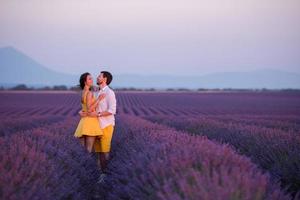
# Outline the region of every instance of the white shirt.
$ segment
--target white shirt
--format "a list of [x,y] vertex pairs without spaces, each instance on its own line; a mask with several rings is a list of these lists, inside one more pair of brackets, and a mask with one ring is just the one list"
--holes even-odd
[[98,118],[100,125],[101,128],[103,129],[108,126],[111,125],[115,126],[115,119],[114,115],[116,114],[116,99],[115,94],[113,90],[107,86],[103,87],[105,88],[100,89],[100,93],[99,91],[98,95],[105,93],[105,98],[99,102],[99,104],[97,110],[98,112],[102,112],[106,111],[111,113],[113,114],[108,116],[98,117]]

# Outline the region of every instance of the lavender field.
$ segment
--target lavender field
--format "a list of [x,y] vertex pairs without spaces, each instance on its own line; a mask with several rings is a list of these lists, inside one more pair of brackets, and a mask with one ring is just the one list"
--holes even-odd
[[99,174],[94,157],[89,155],[72,135],[79,121],[80,97],[78,93],[16,93],[1,92],[0,97],[0,199],[200,199],[247,199],[299,199],[300,185],[300,92],[237,92],[201,93],[117,92],[118,106],[115,131],[112,145],[112,156],[109,166],[109,173],[104,183],[96,184]]

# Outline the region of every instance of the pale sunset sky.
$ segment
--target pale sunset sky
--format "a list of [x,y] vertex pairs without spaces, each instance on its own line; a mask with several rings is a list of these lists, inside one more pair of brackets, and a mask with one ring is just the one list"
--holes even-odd
[[140,74],[201,75],[214,72],[239,71],[245,71],[270,68],[300,73],[300,0],[156,0],[14,0],[0,0],[0,47],[11,46],[21,51],[45,66],[58,71],[75,74],[87,71],[93,72],[105,69],[118,74]]

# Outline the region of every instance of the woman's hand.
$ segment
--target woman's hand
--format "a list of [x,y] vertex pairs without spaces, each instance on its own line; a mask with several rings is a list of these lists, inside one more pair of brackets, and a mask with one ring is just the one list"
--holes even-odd
[[90,117],[97,117],[97,112],[95,111],[93,112],[89,112],[88,115]]
[[107,95],[103,94],[100,94],[97,99],[98,102],[102,101],[105,97]]
[[87,117],[88,115],[88,113],[82,110],[81,110],[77,113],[81,116],[79,117]]

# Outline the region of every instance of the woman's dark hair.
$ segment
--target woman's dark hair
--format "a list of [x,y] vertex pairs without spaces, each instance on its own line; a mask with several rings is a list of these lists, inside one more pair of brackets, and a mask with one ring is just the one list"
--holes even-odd
[[109,85],[111,82],[113,78],[112,74],[110,72],[106,71],[102,71],[99,73],[102,73],[104,78],[107,78],[107,80],[106,84]]
[[80,85],[79,85],[82,90],[84,89],[85,83],[87,79],[87,76],[91,74],[87,72],[85,73],[83,73],[80,77],[79,81]]

